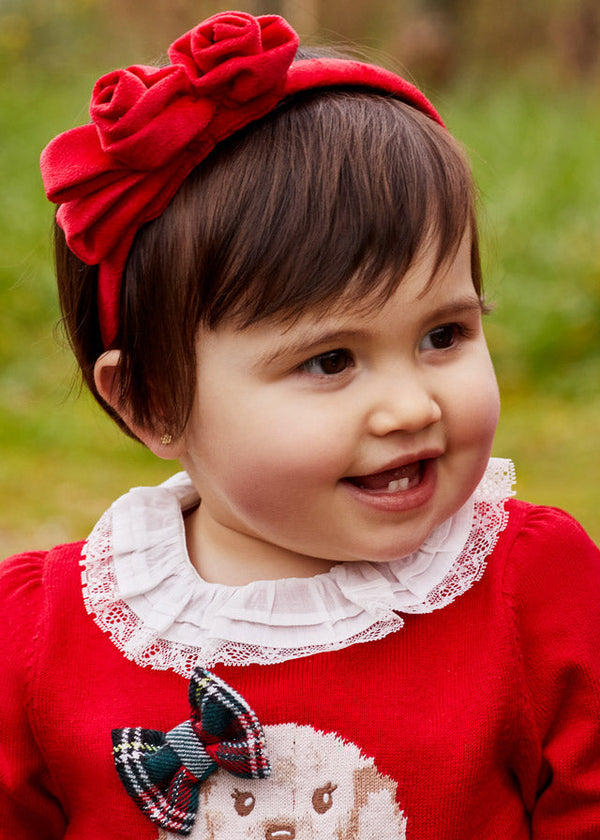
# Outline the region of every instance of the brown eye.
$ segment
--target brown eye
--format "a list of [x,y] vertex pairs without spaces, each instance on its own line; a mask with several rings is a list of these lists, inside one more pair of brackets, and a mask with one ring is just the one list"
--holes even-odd
[[325,374],[332,375],[339,373],[346,369],[349,363],[349,354],[344,350],[335,350],[320,356],[320,366]]
[[425,337],[423,341],[423,349],[441,350],[446,349],[454,345],[459,337],[465,333],[458,324],[446,324],[431,330]]
[[241,816],[248,816],[252,811],[255,804],[255,798],[252,793],[245,791],[240,791],[234,788],[234,791],[231,795],[234,800],[234,806],[237,813]]
[[320,814],[326,813],[333,806],[332,793],[337,789],[337,785],[333,785],[330,781],[326,785],[315,790],[312,797],[312,804],[315,811]]
[[305,371],[310,374],[333,376],[343,372],[353,365],[353,359],[349,351],[342,349],[337,349],[316,356],[306,361],[301,367]]

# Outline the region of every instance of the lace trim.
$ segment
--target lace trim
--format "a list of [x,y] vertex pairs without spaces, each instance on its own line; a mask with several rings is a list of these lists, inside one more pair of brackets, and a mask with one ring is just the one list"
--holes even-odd
[[[173,596],[168,593],[159,611],[154,601],[152,621],[142,619],[123,596],[113,556],[115,539],[120,535],[113,533],[114,506],[106,512],[95,527],[82,551],[82,574],[83,596],[87,611],[122,653],[137,664],[159,670],[172,670],[188,679],[197,664],[210,668],[219,663],[231,665],[272,664],[380,639],[400,629],[404,623],[399,613],[427,613],[445,607],[470,588],[483,575],[487,560],[508,520],[504,505],[514,482],[514,469],[511,461],[492,458],[485,475],[471,500],[460,513],[471,522],[446,572],[422,597],[407,601],[406,590],[398,582],[399,571],[394,566],[409,570],[423,562],[423,550],[392,564],[341,564],[328,573],[306,581],[315,581],[321,577],[330,587],[333,580],[345,603],[345,615],[336,615],[337,621],[323,622],[323,642],[312,634],[313,641],[305,644],[285,644],[285,632],[280,646],[275,632],[272,644],[256,644],[237,638],[227,638],[218,620],[212,626],[203,626],[200,621],[173,618]],[[464,523],[460,522],[449,535],[449,526],[438,528],[431,549],[436,557],[444,552],[435,551],[457,533]],[[178,559],[179,568],[171,568],[164,578],[177,576],[180,571],[191,572],[201,587],[219,587],[200,581],[184,553]],[[194,501],[188,487],[176,490],[177,501],[185,507]],[[157,582],[156,592],[166,591],[164,580]],[[311,637],[310,626],[301,625],[302,634]],[[176,530],[183,532],[182,517],[179,513]],[[172,554],[173,546],[165,546],[165,556]],[[374,566],[376,574],[367,574]],[[173,639],[173,627],[179,637]]]
[[[426,613],[444,606],[466,591],[483,576],[487,563],[487,559],[491,554],[508,522],[508,515],[504,503],[507,497],[515,494],[512,488],[516,480],[514,466],[511,460],[492,458],[484,476],[476,492],[472,527],[462,552],[446,578],[427,595],[422,604],[406,607],[404,611],[408,613]],[[507,494],[505,488],[511,488]]]

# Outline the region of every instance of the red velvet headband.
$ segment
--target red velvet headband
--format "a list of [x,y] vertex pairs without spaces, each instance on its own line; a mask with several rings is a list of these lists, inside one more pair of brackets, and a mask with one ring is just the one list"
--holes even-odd
[[192,169],[209,154],[216,144],[271,111],[284,98],[300,91],[335,86],[360,86],[395,95],[443,125],[435,109],[418,89],[398,76],[382,68],[352,60],[325,58],[294,61],[299,37],[285,20],[275,15],[257,17],[241,12],[224,12],[211,17],[178,39],[169,49],[170,64],[162,67],[134,66],[105,75],[95,84],[90,105],[91,124],[75,128],[55,137],[41,154],[41,171],[49,200],[60,205],[56,219],[65,233],[69,248],[87,265],[99,265],[98,288],[99,321],[105,348],[112,346],[118,330],[121,276],[135,235],[145,223],[160,216]]

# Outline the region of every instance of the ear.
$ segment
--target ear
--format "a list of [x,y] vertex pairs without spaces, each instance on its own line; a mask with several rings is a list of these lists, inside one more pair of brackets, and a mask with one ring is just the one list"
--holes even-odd
[[138,439],[158,457],[168,460],[179,458],[181,451],[181,442],[176,440],[168,440],[167,430],[161,431],[139,424],[134,420],[133,415],[126,401],[121,398],[120,386],[121,354],[119,350],[114,349],[105,352],[99,357],[94,366],[94,380],[97,391],[102,398],[119,416]]

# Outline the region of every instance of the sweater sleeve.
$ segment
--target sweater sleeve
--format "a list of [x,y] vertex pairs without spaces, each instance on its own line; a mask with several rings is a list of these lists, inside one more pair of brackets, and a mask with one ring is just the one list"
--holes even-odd
[[532,839],[537,840],[596,840],[600,835],[600,553],[578,524],[562,511],[548,508],[531,508],[515,541],[505,580],[505,590],[512,610],[517,643],[522,665],[523,693],[529,716],[530,759],[536,754],[535,775],[524,786],[531,811]]
[[44,553],[35,553],[12,558],[0,563],[0,733],[0,823],[2,836],[30,840],[57,840],[66,834],[66,821],[51,779],[37,744],[29,718],[29,681],[35,665],[36,645],[38,641],[38,621],[42,606],[42,578]]

